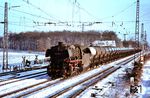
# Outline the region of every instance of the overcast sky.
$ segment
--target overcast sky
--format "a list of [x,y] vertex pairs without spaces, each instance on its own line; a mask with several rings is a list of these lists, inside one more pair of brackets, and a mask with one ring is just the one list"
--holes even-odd
[[[13,32],[32,31],[36,30],[37,31],[46,31],[65,30],[80,31],[82,30],[81,23],[84,23],[84,31],[91,30],[101,31],[104,30],[112,30],[116,32],[119,37],[123,39],[123,35],[126,33],[128,34],[127,39],[134,38],[135,28],[135,24],[136,4],[136,0],[0,0],[0,21],[2,22],[4,18],[3,19],[4,13],[4,2],[7,1],[8,3],[9,10],[8,11],[9,17],[8,15],[9,21],[9,30],[7,31]],[[144,28],[147,32],[147,38],[150,43],[149,35],[150,36],[149,32],[150,16],[150,0],[141,0],[140,3],[140,33],[141,31],[141,23],[144,23]],[[3,24],[0,24],[0,36],[3,36]],[[57,23],[56,24],[52,24],[50,25],[44,23],[49,23],[47,22]],[[103,22],[100,24],[94,24],[94,22]],[[18,7],[13,7],[15,6],[20,6]]]

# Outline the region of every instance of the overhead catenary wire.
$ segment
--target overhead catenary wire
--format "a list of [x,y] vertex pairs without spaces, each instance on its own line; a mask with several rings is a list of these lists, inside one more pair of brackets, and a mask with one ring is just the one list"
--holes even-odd
[[61,20],[54,17],[39,7],[33,4],[27,0],[22,0],[22,1],[36,9],[40,11],[46,15],[58,21],[59,21]]
[[31,16],[41,18],[47,20],[51,20],[48,18],[46,18],[42,16],[33,14],[26,12],[14,9],[12,10],[15,11],[26,14],[31,15]]
[[[50,21],[52,19],[44,17],[43,16],[34,14],[27,12],[14,9],[10,9],[13,11],[14,11],[25,14],[30,15],[30,16],[39,18],[44,19]],[[1,5],[0,7],[3,8]]]
[[[47,20],[48,21],[50,21],[52,19],[48,18],[38,15],[27,12],[22,11],[14,9],[11,9],[11,10],[21,13],[29,15],[33,17],[35,17]],[[29,20],[33,22],[34,23],[41,23],[36,21],[35,20],[24,17],[24,18]],[[65,23],[61,21],[60,21],[57,23]],[[3,8],[1,5],[0,7]],[[41,9],[40,9],[41,11],[43,10]],[[45,23],[47,23],[46,21]],[[17,15],[17,17],[18,17],[18,16]],[[19,18],[20,18],[20,17],[19,16]],[[53,19],[53,21],[54,21],[54,20]]]
[[91,14],[91,13],[81,6],[81,4],[76,0],[74,0],[76,1],[72,3],[72,2],[73,1],[69,0],[70,3],[74,5],[72,6],[76,6],[79,10],[80,8],[79,12],[81,10],[88,14],[90,16],[96,19],[98,19],[98,18]]
[[[31,15],[31,16],[40,18],[48,20],[50,19],[37,15],[26,12],[14,9],[11,10],[15,11],[26,14]],[[127,21],[123,20],[125,21],[114,21],[117,22],[136,22],[134,21]],[[113,21],[104,21],[101,23],[111,23]],[[34,21],[35,20],[29,19],[30,20]],[[150,20],[146,20],[144,21],[148,21]],[[1,5],[0,7],[2,7]],[[63,23],[62,21],[61,23]],[[25,16],[25,18],[26,18],[26,17]],[[68,23],[69,23],[69,22],[68,21]],[[78,21],[78,23],[79,23],[79,22]],[[87,23],[88,23],[88,22],[87,21]],[[89,23],[90,23],[90,22],[89,21]]]
[[[83,8],[79,2],[77,1],[76,0],[76,5],[77,7],[85,12],[90,16],[98,20],[100,20],[108,18],[112,18],[112,16],[115,17],[124,12],[136,4],[136,1],[135,1],[130,5],[124,9],[110,16],[105,17],[100,19],[96,17],[84,8]],[[71,0],[68,1],[71,2]]]
[[22,25],[14,23],[9,23],[9,25],[21,26],[32,27],[32,28],[36,26],[26,25]]
[[[52,17],[48,18],[42,16],[44,15],[40,16],[42,15],[38,15],[31,13],[22,11],[14,9],[11,9],[11,10],[22,13],[27,14],[31,16],[39,18],[44,19],[47,21],[50,21]],[[83,11],[86,12],[89,16],[93,17],[98,20],[100,20],[98,18],[93,15],[79,4],[75,5]],[[135,2],[133,2],[133,3],[124,9],[113,15],[110,17],[114,16],[115,17],[121,14],[134,5]],[[120,20],[116,21],[113,22],[117,23],[121,23],[119,22],[128,23],[134,23],[135,21],[130,20],[126,20],[118,21]],[[37,9],[41,10],[42,11],[40,12],[45,11],[36,6],[32,5],[33,4],[29,2],[29,5],[32,4],[30,5]],[[109,23],[112,23],[112,21],[102,21],[102,23],[107,23],[105,24]],[[34,20],[32,19],[28,19],[26,16],[25,19],[31,21],[32,24]],[[150,21],[148,20],[142,20],[148,23]],[[43,23],[44,25],[44,21],[42,22],[38,21],[34,21],[36,22]],[[78,21],[77,22],[75,21],[73,22],[80,23],[82,22]],[[53,21],[58,24],[60,22]],[[21,0],[25,2],[25,1],[29,1],[27,0]],[[88,22],[87,20],[87,23],[92,23],[90,21]],[[48,14],[47,12],[47,16],[51,16]],[[78,4],[77,0],[76,1]],[[66,22],[69,23],[71,22]],[[125,27],[120,27],[123,28]],[[142,22],[141,20],[140,22]],[[63,23],[62,21],[61,23]],[[56,26],[58,26],[57,24]],[[63,24],[62,26],[64,26]]]
[[[98,20],[102,20],[100,19],[99,19],[87,11],[86,9],[82,8],[80,3],[76,0],[75,1],[76,3],[75,4],[77,7],[87,13],[88,15],[93,17]],[[111,17],[115,17],[121,14],[130,8],[137,3],[136,2],[135,0],[131,5],[127,6],[126,8],[122,10],[117,13],[116,13],[113,15]],[[115,21],[115,23],[118,22],[125,22],[130,23],[128,22],[133,23],[136,21]],[[114,21],[100,21],[103,23],[112,23]],[[126,28],[124,27],[120,26],[122,27],[121,28]],[[71,2],[71,0],[68,1]],[[111,16],[107,17],[109,18],[109,17]],[[123,30],[124,30],[125,29],[123,29]]]
[[[43,19],[49,20],[51,19],[38,15],[27,12],[22,11],[14,9],[11,10],[15,11],[26,14],[30,15],[34,17],[42,18]],[[87,13],[89,13],[87,14],[94,17],[93,15],[83,8],[80,7],[82,6],[77,6],[86,12]],[[130,5],[130,6],[125,9],[121,11],[119,11],[121,12],[116,14],[116,15],[122,13],[123,12],[133,5],[135,2],[134,3]],[[104,21],[101,23],[111,23],[113,21]],[[134,21],[121,21],[124,22],[136,22]],[[26,1],[24,0],[22,1],[27,2],[29,0]],[[114,21],[117,22],[122,22],[120,21]],[[0,7],[4,8],[1,6],[0,6]],[[36,7],[37,9],[39,8],[37,7]],[[30,2],[29,4],[31,4]],[[70,1],[71,0],[69,0],[69,1]],[[77,1],[76,0],[76,2],[77,2]],[[40,8],[40,10],[41,10],[41,9]],[[42,9],[42,11],[43,11],[43,10]],[[114,15],[113,14],[113,16],[114,16]],[[96,18],[97,17],[95,17],[95,18]]]
[[31,28],[34,29],[32,28],[37,29],[42,30],[38,27],[40,26],[32,25],[23,24],[13,23],[9,23],[9,25],[11,25],[21,27],[23,26],[25,28]]
[[101,20],[110,18],[115,17],[119,15],[127,10],[136,4],[136,1],[133,2],[133,3],[124,9],[112,15],[108,16],[105,17],[100,19]]
[[117,13],[112,16],[115,17],[129,9],[131,7],[135,5],[136,3],[136,1],[134,2],[130,5],[124,9]]

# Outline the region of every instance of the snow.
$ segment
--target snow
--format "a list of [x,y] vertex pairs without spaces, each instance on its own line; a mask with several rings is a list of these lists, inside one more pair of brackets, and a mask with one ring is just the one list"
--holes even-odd
[[[81,81],[82,79],[87,77],[91,75],[99,72],[106,69],[111,66],[116,66],[116,62],[117,64],[118,62],[126,59],[128,58],[124,58],[124,59],[119,60],[115,62],[108,64],[104,66],[102,66],[98,68],[85,73],[78,76],[76,76],[64,81],[65,82],[62,82],[56,85],[51,86],[46,88],[31,95],[27,96],[29,98],[38,98],[36,97],[41,98],[43,98],[48,97],[53,94],[57,92],[59,92],[59,90],[63,88],[64,89],[71,85],[72,85],[77,82]],[[123,71],[122,70],[115,72],[115,74],[113,76],[117,76],[115,75],[119,73]],[[107,78],[105,79],[107,80],[103,79],[106,81],[110,81],[110,79],[114,80],[112,79],[114,78]],[[90,98],[90,97],[86,95],[86,96],[80,98]],[[64,96],[62,94],[62,98],[64,97],[64,98],[66,97],[65,93]],[[105,82],[99,81],[103,83],[101,84],[107,83]],[[111,77],[112,77],[112,75],[110,76]]]
[[19,89],[32,85],[38,83],[45,81],[49,78],[48,77],[47,75],[43,75],[43,76],[36,77],[34,78],[28,79],[21,81],[13,83],[12,83],[5,85],[1,86],[0,91],[0,95],[5,93],[13,91]]
[[[7,76],[2,76],[1,75],[0,80],[6,80],[19,77],[32,74],[39,72],[46,71],[46,69],[42,69],[40,70],[35,70],[23,72],[16,74],[12,75],[14,74],[6,75]],[[14,80],[10,80],[6,82],[2,82],[2,83],[6,83],[11,81],[15,81],[17,79],[12,79]],[[20,79],[22,79],[21,77]],[[1,81],[0,83],[1,85]]]
[[[35,59],[35,55],[40,55],[38,57],[39,59],[43,59],[44,58],[44,54],[33,53],[27,52],[8,52],[8,63],[10,64],[17,63],[21,63],[22,61],[22,56],[26,56],[26,58],[30,60],[34,60]],[[0,64],[2,65],[3,58],[2,55],[3,57],[3,52],[0,52]]]
[[[18,65],[22,64],[23,58],[22,60],[22,56],[25,56],[27,60],[28,58],[29,61],[33,61],[35,59],[35,55],[38,55],[38,59],[44,59],[45,57],[44,53],[38,52],[40,53],[36,52],[23,52],[17,51],[19,52],[15,51],[9,51],[8,54],[8,64],[13,66],[14,65]],[[1,68],[2,70],[3,58],[3,53],[4,52],[0,51],[0,72],[2,72],[2,71]]]
[[142,84],[142,96],[140,97],[145,98],[150,98],[150,60],[146,62],[143,69],[142,78],[141,76],[142,81],[141,86]]
[[[139,92],[133,95],[130,95],[130,92],[128,87],[123,89],[120,89],[119,85],[120,86],[121,86],[119,82],[120,82],[119,80],[120,76],[122,78],[124,76],[125,72],[124,70],[127,68],[131,67],[133,61],[128,64],[119,70],[109,76],[101,81],[99,81],[96,85],[85,90],[82,94],[77,97],[80,98],[91,98],[91,93],[97,93],[97,97],[95,98],[116,98],[116,95],[117,97],[118,98],[127,98],[129,97],[130,98],[150,98],[150,60],[144,65],[143,69],[143,73],[141,79],[141,83],[138,84],[142,86],[142,91],[141,93],[139,89],[138,91]],[[109,82],[113,83],[117,86],[113,87],[112,85],[111,87]],[[100,90],[96,90],[92,88],[96,88],[94,87],[100,88],[98,89],[102,89]],[[126,96],[127,93],[128,95],[128,97],[127,97]],[[116,94],[119,93],[118,96]]]
[[[62,82],[48,87],[34,93],[25,97],[30,98],[42,98],[47,97],[52,94],[59,91],[61,88],[65,88],[64,89],[70,86],[71,85],[75,84],[75,83],[80,81],[84,78],[86,78],[90,76],[108,68],[111,66],[117,66],[119,65],[115,65],[119,62],[127,59],[128,58],[132,57],[132,56],[122,59],[113,62],[99,67],[99,68],[91,70],[87,72],[77,76],[72,77]],[[86,90],[79,96],[77,97],[82,98],[91,98],[91,93],[95,92],[95,90],[93,89],[96,85],[98,88],[102,88],[100,95],[105,95],[105,93],[109,90],[112,85],[111,85],[107,82],[112,82],[116,81],[117,78],[121,75],[125,74],[125,69],[129,67],[131,67],[132,63],[133,62],[131,62],[117,71],[110,75],[106,78],[100,81],[94,86],[91,87]],[[28,79],[21,81],[16,82],[1,86],[0,89],[0,94],[2,94],[22,88],[26,87],[27,86],[42,82],[47,80],[50,78],[46,75],[44,75],[34,78]],[[9,62],[14,63],[21,63],[22,61],[22,56],[30,57],[29,58],[30,60],[34,60],[36,54],[34,53],[25,53],[27,52],[20,53],[14,52],[10,52],[9,55]],[[83,87],[80,85],[71,89],[73,90],[68,91],[70,92],[65,93],[58,98],[66,98],[68,95],[77,90],[77,89]],[[38,69],[40,70],[33,71],[23,72],[18,75],[20,76],[27,75],[29,74],[38,72],[46,70],[47,69]],[[28,89],[26,90],[28,91],[32,91],[33,90],[44,85],[49,84],[47,83]],[[10,75],[7,75],[7,76],[0,77],[0,79],[8,79],[14,76]],[[44,57],[44,55],[40,54],[39,59],[43,59]],[[11,98],[12,96],[16,96],[18,95],[18,93],[15,95],[15,94],[8,97]],[[19,94],[25,93],[26,91],[22,91],[24,92],[20,92]],[[146,74],[150,73],[150,72],[146,71]],[[1,54],[3,53],[1,51],[0,54]],[[1,65],[3,63],[1,62],[0,62]],[[145,78],[149,79],[150,77],[149,78],[145,77]],[[0,55],[0,57],[3,57],[1,56],[3,55]],[[12,81],[14,80],[10,80],[8,81]],[[55,79],[53,82],[56,81]],[[1,60],[2,62],[2,59],[0,58]],[[50,82],[52,82],[51,80]],[[1,85],[1,81],[0,83]],[[123,98],[122,96],[121,98]]]
[[[82,94],[77,97],[78,98],[91,98],[91,94],[93,93],[97,93],[99,95],[95,98],[104,98],[105,97],[105,93],[109,90],[112,85],[111,83],[115,83],[113,82],[117,80],[115,79],[118,79],[119,76],[124,74],[124,72],[125,68],[129,68],[127,67],[131,66],[132,62],[128,63],[125,67],[124,65],[123,67],[112,74],[110,75],[106,78],[100,81],[95,85],[85,90]],[[101,90],[96,90],[93,88],[97,87],[99,89]],[[108,92],[111,93],[117,93],[115,92]],[[114,98],[116,97],[112,97],[112,96],[109,98]],[[111,64],[114,65],[115,67],[115,64]],[[59,97],[62,98],[64,97]],[[123,98],[122,96],[121,98]]]

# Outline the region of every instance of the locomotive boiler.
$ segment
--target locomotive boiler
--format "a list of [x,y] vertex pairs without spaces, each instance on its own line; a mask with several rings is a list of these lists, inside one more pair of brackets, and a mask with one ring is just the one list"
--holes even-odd
[[51,49],[47,49],[46,53],[46,57],[49,57],[50,55],[50,63],[47,69],[47,71],[48,75],[54,78],[59,77],[65,77],[70,76],[74,74],[76,74],[82,71],[82,52],[81,47],[80,47],[77,45],[68,45],[68,46],[63,44],[62,42],[59,42],[57,46],[51,47]]
[[45,56],[48,57],[50,57],[50,63],[47,68],[47,72],[49,76],[53,78],[64,77],[64,78],[75,75],[87,70],[104,64],[118,59],[121,58],[131,55],[140,51],[139,49],[127,48],[120,48],[106,47],[92,46],[88,46],[72,45],[66,45],[61,42],[59,42],[58,45],[54,46],[49,49],[47,49]]

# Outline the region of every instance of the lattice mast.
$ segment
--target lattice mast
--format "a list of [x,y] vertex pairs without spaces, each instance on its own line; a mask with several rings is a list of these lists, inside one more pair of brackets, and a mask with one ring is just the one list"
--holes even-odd
[[5,6],[4,15],[4,31],[3,44],[3,69],[8,69],[8,6],[7,2],[5,2]]
[[145,34],[144,29],[144,24],[142,22],[141,27],[141,38],[142,50],[144,50],[145,39],[145,35],[144,32]]
[[146,51],[147,47],[147,35],[145,30],[144,32],[144,48]]
[[139,48],[139,14],[140,2],[141,1],[137,0],[136,11],[136,18],[135,31],[135,40],[137,44],[136,47]]

